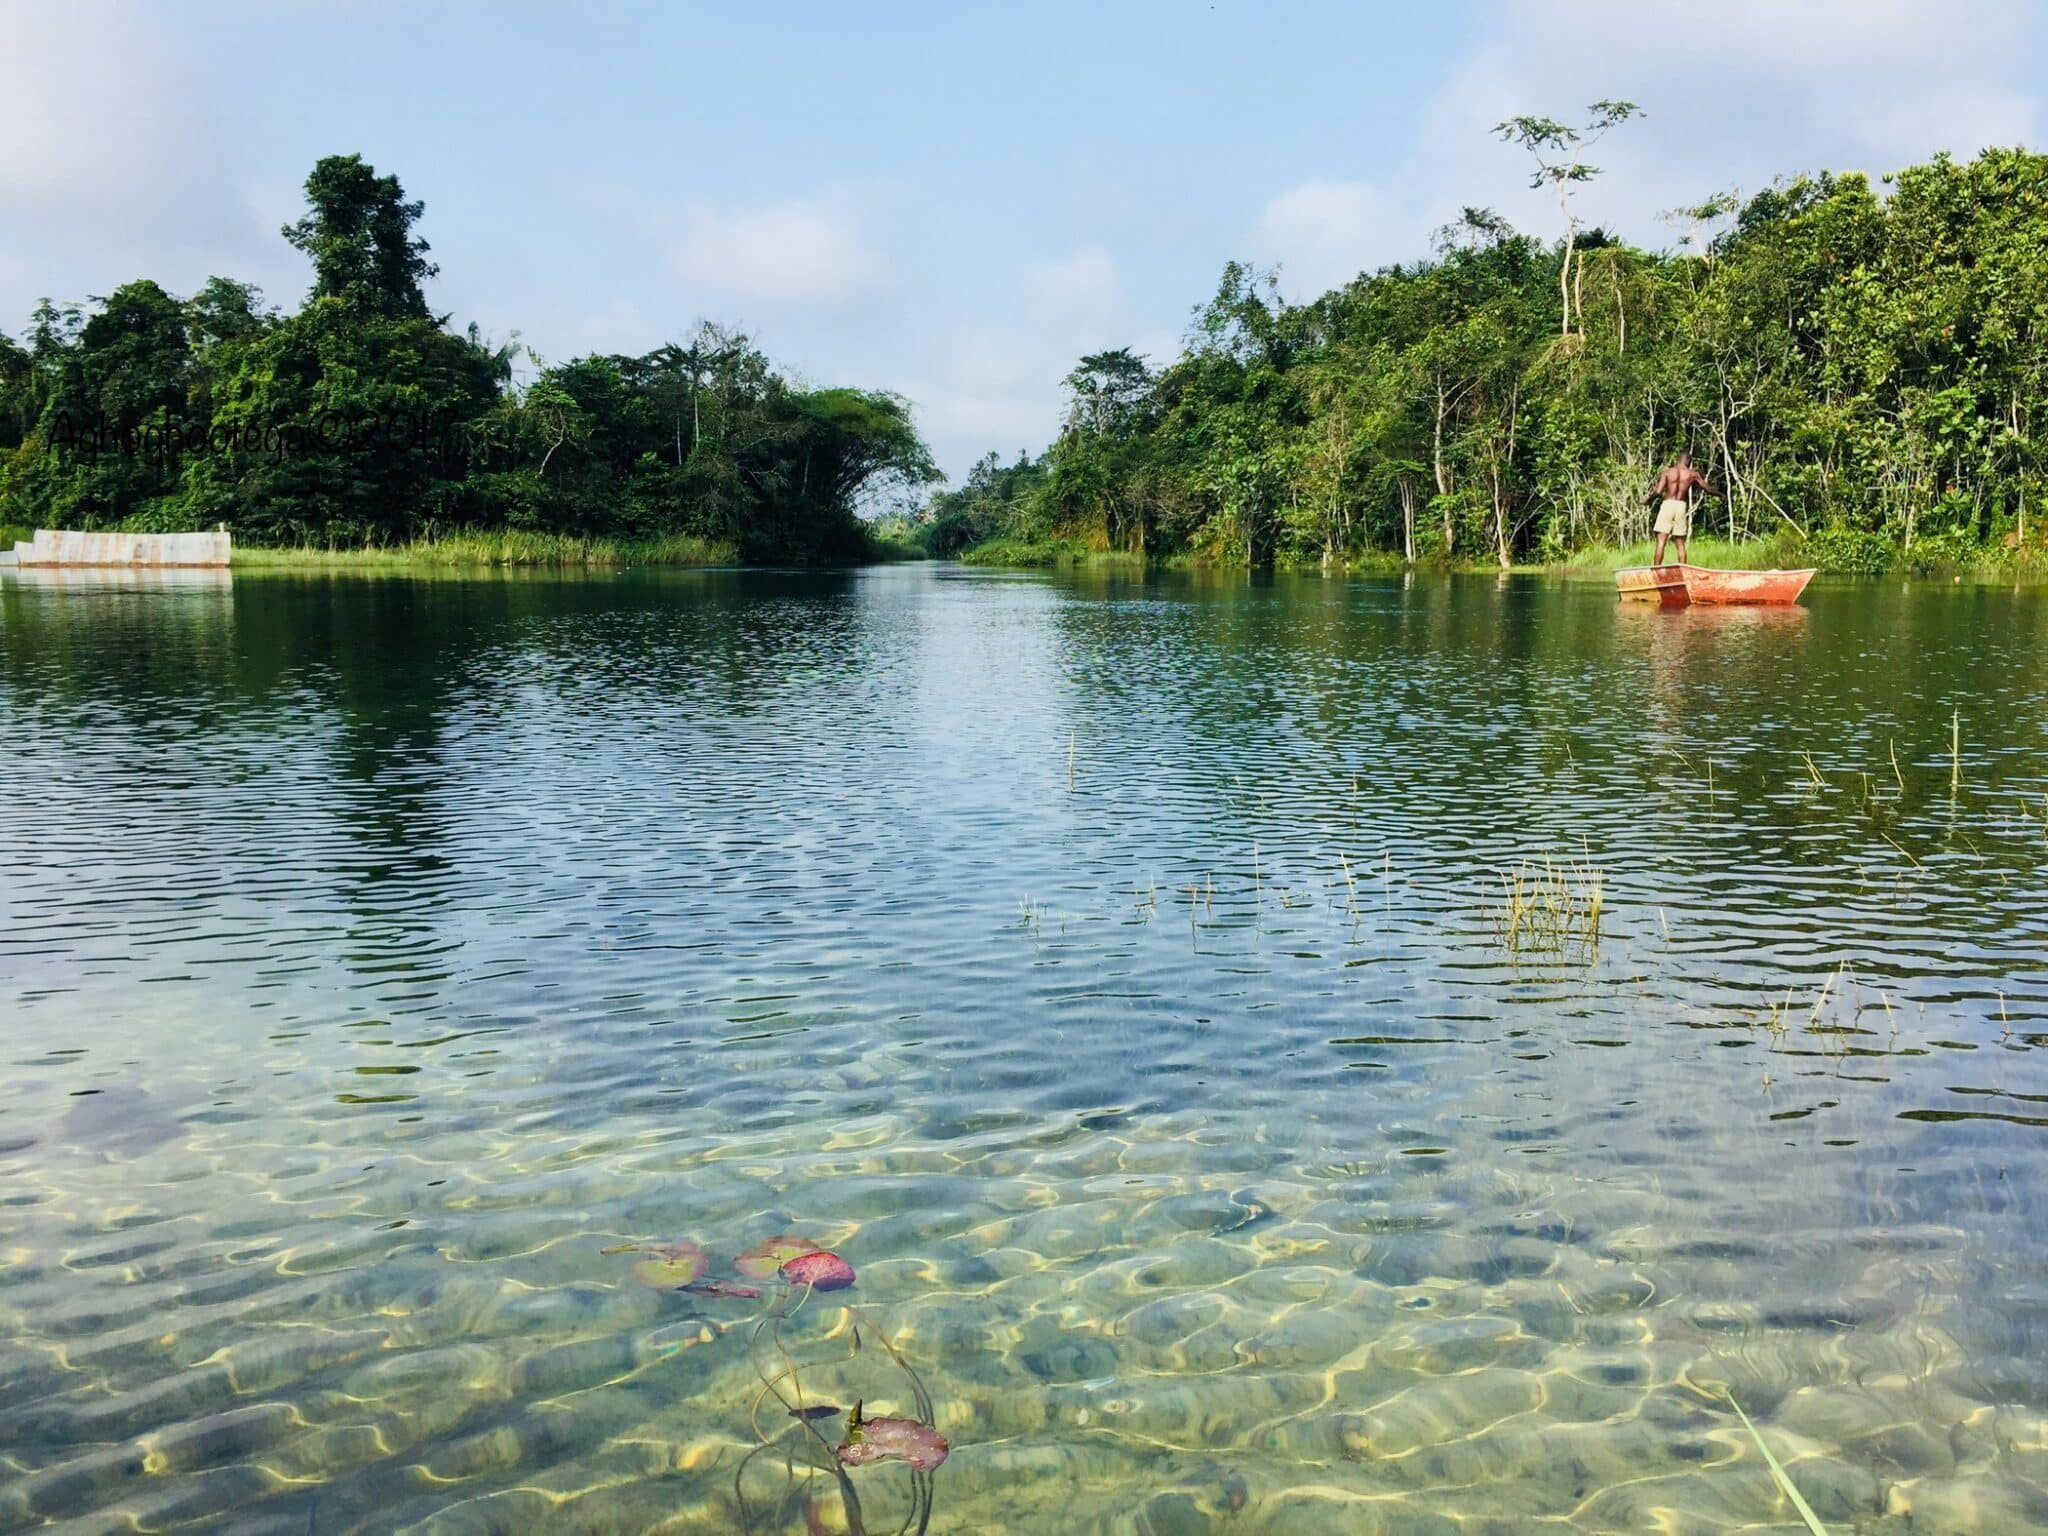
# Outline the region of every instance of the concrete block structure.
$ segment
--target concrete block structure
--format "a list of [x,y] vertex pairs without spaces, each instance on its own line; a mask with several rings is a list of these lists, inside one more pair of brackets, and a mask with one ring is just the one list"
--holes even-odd
[[36,529],[32,541],[15,543],[12,563],[22,566],[72,566],[150,568],[226,567],[230,563],[231,537],[224,527],[211,531],[161,534],[121,532],[91,532]]

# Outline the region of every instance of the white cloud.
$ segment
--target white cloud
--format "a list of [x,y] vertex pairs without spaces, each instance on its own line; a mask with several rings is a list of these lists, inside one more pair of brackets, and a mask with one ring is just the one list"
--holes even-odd
[[1036,453],[1059,430],[1063,379],[1083,354],[1127,345],[1159,367],[1178,354],[1178,340],[1135,313],[1124,294],[1115,257],[1105,248],[1090,243],[1058,258],[1021,263],[1008,287],[1019,296],[1013,314],[958,325],[932,342],[926,367],[901,385],[919,408],[918,422],[941,461],[957,476],[979,455],[992,449],[1007,459],[1021,448]]
[[17,328],[36,296],[80,300],[137,276],[152,275],[175,289],[195,287],[213,271],[276,282],[292,257],[245,196],[234,139],[184,55],[159,31],[155,18],[83,5],[61,11],[25,7],[8,12],[8,80],[0,95],[0,227],[25,245],[32,235],[35,261],[10,262],[0,273],[0,328]]
[[1377,186],[1364,181],[1310,180],[1281,193],[1265,206],[1250,235],[1250,250],[1257,261],[1280,265],[1282,289],[1291,299],[1301,300],[1348,282],[1361,271],[1419,254],[1413,243],[1413,217]]
[[883,265],[866,240],[855,211],[838,199],[820,198],[728,210],[697,208],[684,217],[673,242],[674,263],[681,278],[715,296],[798,306],[845,301],[876,285]]
[[1114,257],[1099,246],[1089,246],[1064,259],[1026,265],[1023,274],[1025,290],[1040,320],[1056,320],[1069,325],[1099,328],[1105,321],[1112,321],[1121,311],[1121,291]]

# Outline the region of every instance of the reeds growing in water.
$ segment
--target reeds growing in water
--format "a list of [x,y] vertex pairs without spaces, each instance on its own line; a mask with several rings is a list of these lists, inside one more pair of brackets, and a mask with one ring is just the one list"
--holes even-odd
[[1497,934],[1504,945],[1514,954],[1528,951],[1558,953],[1575,950],[1589,954],[1598,948],[1604,904],[1604,876],[1586,863],[1560,865],[1547,857],[1540,867],[1528,859],[1512,872],[1502,871],[1503,899],[1495,914]]

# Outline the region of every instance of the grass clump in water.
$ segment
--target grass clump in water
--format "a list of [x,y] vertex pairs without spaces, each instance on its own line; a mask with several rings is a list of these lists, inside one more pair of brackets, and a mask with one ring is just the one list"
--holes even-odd
[[1497,937],[1510,952],[1560,953],[1574,949],[1590,952],[1598,948],[1604,905],[1604,876],[1587,864],[1558,865],[1547,858],[1541,867],[1526,859],[1513,873],[1502,871],[1503,899],[1495,914]]

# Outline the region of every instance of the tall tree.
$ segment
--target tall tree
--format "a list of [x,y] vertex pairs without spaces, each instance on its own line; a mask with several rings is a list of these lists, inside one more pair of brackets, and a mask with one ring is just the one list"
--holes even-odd
[[1553,188],[1566,226],[1566,238],[1560,271],[1561,337],[1571,335],[1574,311],[1574,261],[1578,240],[1578,221],[1571,201],[1575,187],[1599,174],[1599,168],[1578,158],[1580,151],[1593,147],[1615,126],[1641,113],[1633,102],[1603,99],[1591,105],[1584,125],[1577,129],[1549,117],[1515,116],[1496,125],[1494,131],[1502,139],[1522,146],[1537,166],[1530,185],[1534,189]]
[[282,230],[287,241],[313,259],[315,275],[311,298],[335,297],[366,313],[392,318],[430,318],[421,283],[439,270],[425,258],[429,243],[412,233],[425,205],[407,200],[396,175],[380,175],[357,154],[321,158],[304,184],[310,211]]

